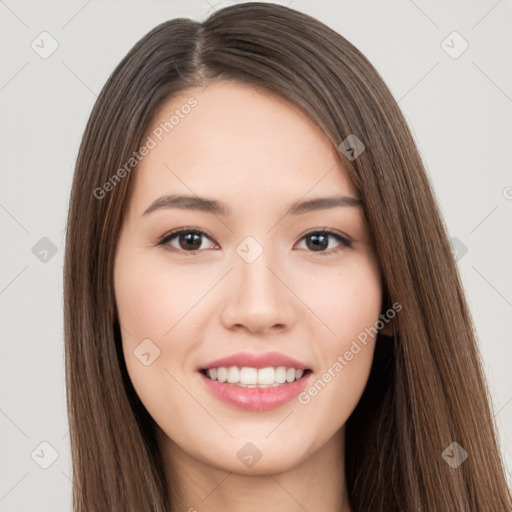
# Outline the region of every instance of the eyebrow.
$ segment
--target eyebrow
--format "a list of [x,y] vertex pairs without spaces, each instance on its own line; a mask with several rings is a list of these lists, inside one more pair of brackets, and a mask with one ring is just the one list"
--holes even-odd
[[[160,209],[176,208],[203,212],[221,216],[229,216],[231,211],[226,205],[216,200],[195,196],[173,195],[166,195],[157,199],[144,211],[143,216]],[[319,198],[293,203],[286,214],[298,215],[303,213],[328,209],[336,207],[361,207],[362,203],[359,199],[348,196],[332,196]]]

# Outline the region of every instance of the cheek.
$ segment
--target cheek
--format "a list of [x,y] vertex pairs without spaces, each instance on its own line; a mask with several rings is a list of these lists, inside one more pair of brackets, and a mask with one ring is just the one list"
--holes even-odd
[[333,269],[307,291],[308,304],[311,308],[324,323],[326,328],[322,337],[322,353],[327,354],[332,358],[333,354],[346,349],[354,338],[376,323],[380,314],[382,297],[381,278],[375,261],[371,258],[358,257],[337,269]]
[[374,260],[366,259],[359,264],[336,270],[324,286],[315,288],[317,292],[307,295],[312,299],[311,307],[329,328],[324,330],[324,335],[316,337],[317,360],[323,362],[310,385],[299,398],[299,402],[308,409],[328,413],[328,418],[322,415],[322,420],[334,429],[345,422],[357,404],[365,388],[372,364],[376,335],[376,326],[381,309],[381,283],[377,265]]
[[[194,345],[188,341],[192,338],[187,330],[187,313],[202,294],[196,287],[190,285],[190,277],[176,269],[172,271],[153,260],[149,260],[137,255],[137,251],[127,251],[116,261],[114,275],[115,294],[122,335],[122,344],[126,367],[135,391],[152,417],[160,424],[171,406],[177,411],[188,410],[187,396],[173,378],[175,374],[182,381],[178,373],[186,370]],[[180,416],[178,412],[175,424],[180,425]]]
[[[224,269],[213,275],[212,269],[207,267],[200,269],[196,267],[183,265],[170,265],[168,256],[162,251],[155,252],[149,257],[146,250],[127,247],[116,260],[114,274],[115,295],[122,335],[123,349],[127,367],[133,382],[143,388],[149,388],[155,385],[154,379],[156,374],[165,379],[169,377],[164,370],[184,372],[193,371],[195,363],[192,359],[199,343],[197,332],[206,296],[223,275]],[[150,364],[151,372],[135,356],[142,342],[149,339],[155,346],[154,351],[160,355]],[[153,346],[146,341],[150,350]]]
[[115,292],[120,321],[126,329],[123,335],[129,332],[138,338],[152,338],[160,340],[171,340],[186,322],[181,323],[188,313],[212,285],[214,281],[211,275],[199,276],[195,273],[176,266],[171,266],[162,262],[162,258],[147,258],[130,255],[118,260],[115,267]]

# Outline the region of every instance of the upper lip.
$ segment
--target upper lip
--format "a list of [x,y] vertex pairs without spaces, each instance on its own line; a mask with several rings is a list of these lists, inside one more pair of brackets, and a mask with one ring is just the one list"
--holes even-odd
[[308,366],[286,355],[276,352],[269,352],[257,354],[245,352],[231,355],[208,363],[200,367],[200,370],[204,370],[214,368],[235,366],[238,367],[251,367],[259,369],[269,367],[281,367],[300,369],[306,370],[310,368]]

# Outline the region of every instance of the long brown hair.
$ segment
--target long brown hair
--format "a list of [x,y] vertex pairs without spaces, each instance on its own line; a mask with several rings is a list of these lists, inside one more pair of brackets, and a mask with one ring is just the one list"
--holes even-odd
[[[378,72],[352,44],[322,23],[296,10],[269,3],[248,3],[220,9],[202,23],[187,19],[174,19],[161,24],[140,40],[117,66],[101,92],[91,114],[80,147],[72,187],[67,228],[64,277],[66,377],[73,469],[73,503],[75,512],[105,511],[170,512],[176,490],[167,488],[163,463],[156,442],[154,423],[137,396],[128,377],[121,348],[121,333],[113,290],[113,263],[119,232],[135,168],[115,181],[111,179],[139,148],[143,134],[157,109],[173,95],[193,86],[205,86],[213,80],[230,80],[264,88],[286,97],[316,121],[336,146],[353,133],[366,147],[355,161],[338,153],[360,195],[381,267],[386,306],[397,301],[402,307],[396,319],[394,337],[379,336],[372,369],[365,392],[346,425],[346,476],[351,507],[354,512],[425,511],[505,511],[512,507],[473,326],[444,225],[421,160],[402,113]],[[441,455],[455,441],[469,454],[458,468],[452,468]],[[109,192],[95,192],[111,181]]]

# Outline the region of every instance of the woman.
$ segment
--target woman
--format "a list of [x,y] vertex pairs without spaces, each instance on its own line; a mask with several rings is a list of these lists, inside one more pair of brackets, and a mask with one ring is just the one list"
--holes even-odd
[[472,324],[444,227],[419,155],[402,114],[377,71],[353,45],[317,20],[291,9],[272,4],[249,3],[219,10],[202,23],[180,18],[161,24],[140,40],[117,67],[100,94],[85,131],[76,166],[69,211],[64,278],[67,387],[73,461],[74,510],[166,511],[199,510],[431,511],[435,510],[492,511],[512,509]]

